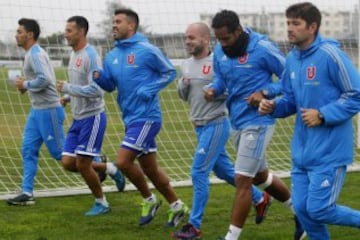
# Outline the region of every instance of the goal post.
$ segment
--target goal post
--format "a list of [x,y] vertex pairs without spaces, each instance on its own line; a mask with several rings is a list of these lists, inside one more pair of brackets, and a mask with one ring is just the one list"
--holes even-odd
[[[103,57],[113,45],[110,33],[104,33],[104,20],[108,20],[106,29],[111,30],[111,13],[105,11],[110,0],[49,1],[37,0],[22,0],[20,4],[16,1],[4,0],[0,4],[0,153],[0,199],[4,199],[17,193],[20,189],[22,177],[22,163],[21,150],[22,134],[26,118],[30,108],[28,95],[20,95],[7,80],[9,69],[20,69],[24,52],[16,46],[14,37],[17,26],[17,20],[23,17],[38,19],[42,30],[40,43],[48,52],[54,64],[57,80],[67,80],[67,65],[70,49],[60,34],[65,30],[66,19],[74,15],[83,15],[90,21],[89,42],[94,45]],[[212,16],[221,9],[230,9],[239,13],[241,24],[265,33],[280,46],[285,54],[289,49],[286,34],[286,20],[284,14],[286,7],[296,1],[280,0],[267,4],[259,0],[250,1],[240,0],[201,0],[197,1],[187,0],[150,1],[126,0],[118,2],[139,12],[140,23],[150,41],[161,49],[177,67],[187,56],[184,43],[184,32],[187,24],[200,21],[210,23]],[[176,80],[160,93],[160,101],[163,114],[163,127],[157,138],[159,163],[171,179],[172,186],[191,186],[191,164],[196,145],[196,137],[189,119],[189,106],[180,100],[176,91]],[[360,31],[359,16],[360,0],[350,0],[346,2],[338,0],[330,0],[326,1],[314,0],[313,3],[317,5],[323,14],[322,32],[323,36],[338,38],[343,49],[358,67],[360,60],[358,36]],[[51,158],[45,147],[42,147],[39,159],[39,167],[35,183],[35,196],[54,196],[90,193],[84,181],[79,174],[64,171],[59,163]],[[286,119],[278,119],[275,132],[267,151],[270,170],[281,176],[289,176],[291,164],[289,148],[295,119],[291,117]],[[124,128],[116,100],[116,92],[104,94],[108,123],[103,146],[103,151],[111,160],[115,160],[116,154],[124,134]],[[355,150],[355,164],[350,168],[356,170],[360,161],[360,135],[359,128],[360,120],[354,119],[354,139],[357,143]],[[105,191],[116,191],[116,187],[109,177],[103,184]],[[69,107],[66,110],[65,130],[69,129],[72,119]],[[236,158],[231,139],[226,147],[231,157]],[[218,179],[212,176],[211,183],[218,183]],[[135,188],[128,183],[125,189],[130,190]]]

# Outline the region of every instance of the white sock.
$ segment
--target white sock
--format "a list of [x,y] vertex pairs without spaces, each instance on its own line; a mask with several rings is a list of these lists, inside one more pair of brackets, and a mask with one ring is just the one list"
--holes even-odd
[[117,171],[117,167],[112,163],[111,162],[107,162],[106,165],[106,169],[105,173],[111,175],[115,175],[116,171]]
[[284,202],[283,203],[284,206],[290,208],[293,214],[295,215],[295,211],[293,207],[293,205],[290,197],[289,199]]
[[30,197],[34,196],[33,195],[32,193],[28,192],[23,192],[24,194]]
[[109,205],[109,204],[106,199],[104,195],[103,198],[97,198],[96,197],[95,202],[102,204],[104,206],[108,207]]
[[239,237],[241,233],[242,229],[237,227],[233,225],[230,225],[229,228],[227,235],[225,237],[226,240],[238,240]]
[[156,197],[157,196],[152,193],[153,194],[149,197],[144,199],[144,201],[152,203],[155,203],[157,201]]
[[178,211],[182,209],[184,203],[179,199],[178,200],[170,204],[170,208],[175,211]]

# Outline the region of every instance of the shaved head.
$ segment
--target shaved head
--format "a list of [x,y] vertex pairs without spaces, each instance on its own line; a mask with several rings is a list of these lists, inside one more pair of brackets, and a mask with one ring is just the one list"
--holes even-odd
[[188,53],[196,58],[201,58],[207,56],[210,52],[209,46],[210,44],[210,29],[206,24],[201,22],[196,22],[198,23],[193,23],[188,26],[185,33],[185,39],[186,49]]
[[198,33],[204,37],[208,37],[210,40],[210,28],[205,23],[201,22],[197,22],[197,23],[190,24],[187,29],[190,30],[194,30],[198,32]]

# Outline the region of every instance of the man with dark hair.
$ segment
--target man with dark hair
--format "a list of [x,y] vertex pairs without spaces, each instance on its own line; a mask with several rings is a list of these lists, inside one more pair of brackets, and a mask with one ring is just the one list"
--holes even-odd
[[[139,21],[137,13],[129,9],[120,9],[115,11],[112,28],[116,46],[106,56],[104,62],[104,71],[94,72],[94,79],[99,86],[109,92],[114,91],[117,87],[118,95],[117,100],[121,111],[126,133],[117,156],[117,166],[135,186],[140,192],[143,198],[141,217],[138,225],[148,224],[154,217],[161,203],[151,191],[145,179],[145,174],[155,187],[165,198],[170,205],[168,220],[166,226],[176,226],[191,210],[177,196],[166,174],[158,165],[156,157],[156,143],[155,138],[160,131],[162,119],[158,96],[158,92],[174,80],[176,76],[176,71],[174,67],[158,48],[149,43],[145,36],[137,32]],[[134,163],[137,158],[141,167]]]
[[339,44],[335,40],[322,38],[319,32],[321,21],[321,14],[317,7],[307,1],[289,6],[286,11],[288,39],[294,46],[287,56],[285,70],[282,80],[284,92],[283,96],[275,100],[262,100],[259,107],[260,113],[282,118],[296,114],[294,133],[291,144],[292,162],[291,178],[292,184],[292,199],[297,216],[307,233],[310,239],[318,239],[327,240],[331,238],[326,224],[333,224],[360,228],[360,211],[336,204],[344,182],[347,165],[352,164],[354,146],[352,117],[360,111],[360,79],[358,71],[346,54],[339,49]]
[[[264,36],[253,31],[249,28],[244,29],[240,24],[239,18],[235,12],[228,10],[222,10],[216,14],[212,21],[212,25],[216,37],[219,42],[216,46],[214,52],[214,82],[205,89],[205,97],[210,101],[228,90],[227,105],[231,123],[234,133],[234,143],[237,154],[235,166],[235,176],[236,192],[232,212],[231,222],[228,233],[225,237],[226,240],[238,240],[251,207],[252,183],[261,187],[268,193],[293,211],[289,190],[282,180],[269,172],[266,157],[266,150],[274,131],[275,120],[269,116],[260,116],[257,111],[260,100],[264,98],[272,98],[281,92],[281,85],[272,81],[272,75],[281,76],[284,68],[284,58],[279,49]],[[297,229],[298,234],[303,234],[302,229]]]
[[[190,116],[194,126],[198,142],[193,160],[191,173],[193,186],[193,202],[189,222],[183,226],[181,230],[173,233],[174,238],[183,240],[190,239],[197,239],[201,237],[201,233],[200,228],[208,199],[210,185],[209,176],[212,171],[221,179],[234,186],[234,166],[226,151],[225,146],[230,134],[230,124],[228,118],[228,112],[225,104],[226,94],[221,95],[211,102],[206,101],[203,95],[203,88],[213,80],[213,55],[210,49],[210,29],[205,23],[193,23],[188,26],[185,33],[185,38],[186,50],[192,56],[184,60],[180,68],[181,72],[181,76],[178,81],[178,85],[177,89],[179,97],[190,104]],[[256,210],[256,218],[255,222],[258,224],[262,222],[266,214],[267,209],[271,202],[270,195],[265,192],[262,194],[257,188],[253,187],[252,192],[252,197]]]
[[37,44],[37,40],[40,34],[40,28],[37,22],[33,19],[27,19],[23,18],[18,21],[19,26],[15,37],[18,45],[26,51],[23,67],[24,77],[18,77],[15,81],[16,88],[22,93],[29,92],[31,104],[31,109],[26,122],[23,134],[22,146],[23,168],[22,193],[16,197],[6,200],[9,205],[31,205],[36,203],[33,196],[34,180],[37,172],[39,152],[42,144],[44,143],[53,158],[57,160],[61,160],[61,155],[64,137],[63,123],[65,115],[64,111],[60,103],[58,94],[56,90],[56,78],[47,53]]
[[104,196],[101,186],[100,180],[96,174],[95,170],[99,172],[105,172],[111,176],[115,181],[119,191],[123,191],[125,184],[125,180],[123,176],[113,163],[108,162],[104,163],[93,161],[94,158],[99,159],[106,127],[106,115],[104,109],[103,91],[92,80],[92,72],[101,67],[101,60],[94,47],[88,44],[86,37],[89,27],[87,19],[81,16],[73,16],[67,20],[64,36],[72,50],[70,57],[68,69],[69,83],[62,81],[58,83],[58,91],[68,94],[61,98],[62,105],[66,105],[67,101],[71,101],[71,108],[74,120],[69,130],[66,138],[62,155],[62,163],[64,168],[69,171],[80,173],[95,197],[95,203],[92,209],[84,214],[87,216],[95,216],[109,212],[109,205]]

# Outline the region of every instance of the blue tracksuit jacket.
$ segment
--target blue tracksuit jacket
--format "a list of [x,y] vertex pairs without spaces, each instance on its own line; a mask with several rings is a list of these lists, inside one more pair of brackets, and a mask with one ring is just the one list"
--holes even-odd
[[268,40],[266,36],[251,31],[248,27],[246,30],[249,34],[249,42],[246,56],[239,58],[228,58],[224,53],[220,44],[217,44],[214,50],[214,82],[209,86],[215,89],[215,95],[217,96],[221,94],[227,89],[228,92],[227,105],[229,112],[232,128],[236,130],[242,129],[251,125],[271,125],[275,123],[274,119],[268,115],[262,116],[258,113],[257,108],[248,105],[245,99],[253,93],[265,89],[269,90],[270,96],[275,96],[281,92],[281,84],[273,82],[272,78],[273,74],[279,77],[282,75],[285,63],[285,59],[279,49],[272,43]]
[[139,33],[135,33],[131,38],[116,41],[115,46],[106,56],[104,62],[104,68],[100,75],[100,79],[96,80],[97,84],[106,91],[110,92],[117,88],[118,92],[117,101],[122,112],[122,116],[125,126],[137,122],[143,122],[148,121],[161,122],[161,113],[157,93],[175,79],[176,75],[176,71],[174,67],[158,48],[148,42],[147,38]]
[[[348,57],[338,48],[338,44],[334,40],[323,39],[319,34],[312,45],[306,50],[300,50],[294,47],[286,58],[286,69],[282,79],[285,95],[276,101],[276,109],[272,116],[279,117],[284,117],[297,113],[293,138],[291,143],[292,159],[295,167],[311,169],[319,169],[330,166],[334,167],[347,165],[353,161],[353,135],[352,116],[360,110],[360,81],[358,72]],[[310,128],[305,125],[301,118],[301,108],[307,108],[318,109],[324,117],[325,121],[323,125],[316,127]]]

